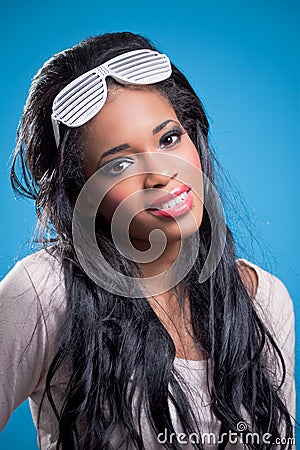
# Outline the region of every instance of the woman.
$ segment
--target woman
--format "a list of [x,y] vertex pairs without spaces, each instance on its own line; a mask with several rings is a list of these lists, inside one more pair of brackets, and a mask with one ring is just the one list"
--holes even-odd
[[[244,260],[236,261],[232,235],[224,223],[214,186],[212,156],[207,143],[208,123],[201,103],[183,74],[145,38],[131,33],[113,33],[91,38],[49,59],[34,78],[20,125],[11,178],[16,191],[35,200],[40,223],[40,239],[45,248],[17,263],[1,284],[0,318],[1,322],[0,355],[1,360],[0,423],[2,428],[15,407],[29,396],[33,418],[39,431],[39,444],[42,449],[69,449],[250,448],[255,449],[292,448],[295,399],[293,376],[293,306],[286,289],[278,279]],[[21,162],[21,177],[17,172],[17,160]]]

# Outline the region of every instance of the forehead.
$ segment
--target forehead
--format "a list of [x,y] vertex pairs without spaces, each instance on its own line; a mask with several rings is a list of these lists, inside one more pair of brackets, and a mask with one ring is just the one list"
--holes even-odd
[[92,121],[89,126],[88,132],[90,143],[96,139],[106,145],[121,144],[120,139],[125,142],[139,137],[140,133],[145,139],[145,133],[150,133],[152,136],[152,130],[159,124],[168,119],[178,120],[173,108],[166,98],[162,96],[159,92],[154,90],[122,88],[112,89],[110,93],[109,99],[105,104],[102,109]]

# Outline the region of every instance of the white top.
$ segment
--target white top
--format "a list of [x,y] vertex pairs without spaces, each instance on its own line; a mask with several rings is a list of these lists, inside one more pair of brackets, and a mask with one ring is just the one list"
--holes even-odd
[[[0,284],[0,431],[5,426],[15,408],[29,397],[31,412],[36,426],[38,409],[43,394],[48,368],[56,352],[66,308],[63,274],[60,261],[47,253],[44,249],[19,261]],[[258,285],[255,301],[255,305],[259,315],[272,333],[284,357],[287,371],[286,380],[280,391],[291,415],[295,417],[294,350],[294,320],[293,303],[285,287],[279,279],[258,267],[246,262],[257,271]],[[185,381],[183,388],[194,405],[193,410],[198,417],[202,432],[215,434],[204,436],[204,443],[211,443],[207,448],[216,449],[220,425],[209,406],[210,400],[206,383],[206,362],[185,360],[175,357],[174,365]],[[57,438],[57,421],[48,402],[44,401],[42,412],[40,430],[42,450],[54,450]],[[146,450],[159,450],[165,441],[165,435],[156,437],[151,430],[146,418],[142,413],[143,435]],[[181,434],[182,428],[174,407],[170,402],[171,415],[176,435],[172,438],[178,440],[186,450],[190,449],[193,442],[200,439],[199,435],[185,436]],[[53,396],[57,403],[62,399],[68,377],[68,369],[60,369],[53,382]],[[226,449],[245,449],[242,444],[228,445]],[[114,437],[114,443],[118,441],[117,433]]]

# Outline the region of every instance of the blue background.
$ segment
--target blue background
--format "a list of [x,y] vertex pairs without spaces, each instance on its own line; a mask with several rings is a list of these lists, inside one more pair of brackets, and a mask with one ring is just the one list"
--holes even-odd
[[[37,1],[23,2],[19,0],[2,5],[0,34],[2,67],[1,74],[1,141],[0,164],[1,220],[0,278],[4,276],[17,260],[32,251],[29,243],[35,224],[34,207],[30,201],[15,199],[9,184],[9,158],[14,146],[15,132],[27,94],[31,79],[43,62],[55,53],[76,43],[85,37],[106,32],[129,30],[143,34],[151,38],[187,76],[203,101],[211,122],[211,143],[229,178],[242,194],[236,208],[227,204],[228,219],[240,242],[239,255],[248,258],[271,271],[282,279],[287,286],[295,303],[297,341],[296,352],[296,384],[299,391],[299,259],[299,149],[299,41],[299,3],[295,1],[255,0],[249,2],[233,1],[176,1],[170,2],[153,0],[149,2],[135,1],[52,1],[48,3]],[[37,448],[35,433],[26,401],[13,415],[8,425],[0,435],[0,450],[33,450]],[[247,216],[245,224],[239,220],[246,210]],[[246,229],[248,225],[257,241],[253,240]]]

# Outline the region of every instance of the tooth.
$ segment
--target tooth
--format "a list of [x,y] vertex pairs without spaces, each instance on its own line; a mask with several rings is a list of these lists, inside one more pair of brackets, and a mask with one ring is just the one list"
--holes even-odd
[[176,197],[176,199],[174,199],[176,203],[177,204],[178,204],[183,200],[179,197]]
[[176,205],[176,203],[174,199],[173,199],[168,202],[171,208],[172,207]]
[[164,203],[164,205],[163,203],[161,208],[163,209],[167,209],[168,207],[168,203]]

